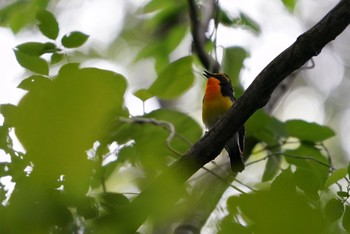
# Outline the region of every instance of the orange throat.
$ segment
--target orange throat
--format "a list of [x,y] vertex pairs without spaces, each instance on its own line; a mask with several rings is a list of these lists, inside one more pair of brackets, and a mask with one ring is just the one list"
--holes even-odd
[[203,99],[202,116],[203,122],[207,128],[211,128],[222,116],[233,104],[233,102],[231,98],[227,96],[223,96],[221,92],[221,90],[220,81],[214,78],[208,78],[206,85],[205,91],[205,95]]

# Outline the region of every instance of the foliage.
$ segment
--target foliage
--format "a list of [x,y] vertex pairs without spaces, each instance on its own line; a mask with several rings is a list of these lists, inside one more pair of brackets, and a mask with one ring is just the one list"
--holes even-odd
[[[136,117],[130,115],[125,103],[125,93],[131,82],[129,78],[115,72],[91,67],[83,67],[78,63],[69,62],[69,57],[88,40],[89,36],[79,31],[68,32],[60,38],[60,28],[54,14],[46,10],[49,1],[16,1],[0,10],[0,23],[10,27],[15,33],[36,21],[41,34],[48,39],[44,42],[25,42],[15,47],[14,52],[18,63],[30,73],[17,87],[28,91],[17,105],[3,104],[0,109],[5,122],[0,127],[0,148],[11,157],[10,162],[0,162],[0,178],[10,177],[16,187],[11,195],[6,195],[6,187],[0,183],[1,214],[5,214],[0,221],[0,233],[118,233],[120,224],[125,221],[123,216],[132,199],[173,162],[181,157],[202,135],[201,125],[188,114],[171,108],[160,108]],[[332,157],[324,143],[336,134],[331,128],[301,120],[281,121],[259,110],[246,123],[247,139],[256,141],[246,167],[267,159],[261,184],[256,184],[251,192],[230,196],[227,201],[227,215],[216,224],[220,233],[328,233],[350,232],[350,208],[348,200],[350,196],[350,167],[333,169]],[[171,55],[189,32],[185,0],[180,2],[152,0],[143,7],[144,14],[151,14],[143,21],[147,30],[153,32],[138,40],[144,41],[133,63],[152,57],[155,65],[156,78],[148,88],[137,89],[133,94],[143,102],[155,97],[163,102],[175,101],[194,86],[196,76],[193,71],[201,69],[194,55],[188,54],[175,58]],[[250,53],[239,46],[224,48],[223,69],[230,75],[239,95],[242,89],[239,82],[239,75]],[[237,17],[231,17],[219,8],[218,24],[237,27],[259,34],[262,30],[258,23],[241,11]],[[174,219],[192,211],[192,207],[182,207],[179,203],[175,208],[163,207],[159,202],[159,197],[151,197],[149,202],[164,209],[149,221],[157,224],[162,219]],[[190,196],[190,183],[178,189],[184,200]],[[131,194],[121,190],[110,189],[110,184],[121,185],[136,192]],[[14,147],[13,131],[25,150],[19,150]],[[288,10],[293,11],[296,1],[283,1]],[[126,27],[120,37],[129,40],[131,30]],[[160,187],[160,194],[165,197],[177,196]],[[164,179],[172,187],[177,175],[172,175]],[[24,12],[24,18],[20,19],[17,12]]]

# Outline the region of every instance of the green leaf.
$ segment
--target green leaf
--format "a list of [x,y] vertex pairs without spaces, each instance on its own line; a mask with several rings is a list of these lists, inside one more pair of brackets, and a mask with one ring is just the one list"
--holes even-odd
[[303,141],[317,142],[321,142],[330,138],[334,136],[335,132],[330,128],[326,126],[322,126],[316,123],[311,123],[301,120],[290,120],[286,122],[286,126],[288,130],[289,135],[293,137],[295,137]]
[[[115,141],[119,144],[123,144],[131,140],[135,143],[128,147],[123,147],[118,156],[120,156],[119,160],[127,160],[133,163],[140,162],[147,172],[153,174],[160,170],[164,169],[168,165],[170,157],[177,158],[180,156],[170,149],[170,147],[181,154],[187,151],[192,144],[202,135],[202,130],[198,123],[188,116],[180,112],[164,109],[160,109],[144,115],[144,121],[131,118],[127,123],[119,123],[114,126],[111,131],[111,141]],[[168,146],[167,138],[171,142]],[[170,125],[172,129],[168,129]],[[169,138],[172,134],[173,138]]]
[[81,32],[77,31],[74,31],[68,34],[64,35],[61,41],[62,45],[67,48],[76,48],[82,46],[87,40],[89,36]]
[[118,193],[108,192],[101,194],[101,204],[106,208],[111,211],[114,211],[119,210],[126,206],[130,203],[128,199],[125,195]]
[[143,11],[146,13],[154,12],[154,11],[162,9],[173,6],[175,4],[172,1],[168,0],[154,0],[150,1],[144,6]]
[[48,75],[49,71],[48,63],[43,59],[39,57],[35,56],[28,55],[23,53],[18,50],[14,49],[14,52],[17,60],[20,65],[25,68],[35,73],[46,75]]
[[142,101],[144,102],[145,101],[153,97],[153,93],[152,95],[147,89],[140,89],[136,91],[133,94]]
[[343,215],[342,225],[347,232],[349,233],[350,231],[350,206],[348,205],[346,205],[344,214]]
[[57,38],[59,31],[59,26],[57,21],[54,15],[50,12],[46,10],[41,10],[37,13],[36,17],[39,22],[39,28],[40,30],[43,34],[44,35],[50,39],[54,40]]
[[338,190],[337,195],[342,198],[346,198],[350,195],[346,192],[344,191],[339,191]]
[[13,127],[14,125],[13,121],[14,121],[16,114],[17,114],[16,111],[17,110],[15,106],[11,104],[3,104],[1,105],[0,106],[0,112],[4,117],[4,125],[6,125],[10,127]]
[[331,222],[333,222],[339,219],[342,215],[344,211],[344,206],[342,202],[338,199],[332,199],[328,201],[325,207],[325,212],[327,219]]
[[274,180],[271,185],[271,190],[278,193],[282,194],[283,193],[287,193],[288,195],[293,194],[296,192],[296,183],[294,179],[293,173],[290,168],[287,169],[282,171]]
[[192,70],[192,56],[188,56],[180,59],[170,64],[164,69],[160,73],[158,77],[148,90],[154,95],[164,99],[171,99],[175,98],[179,96],[189,89],[192,85],[194,80],[194,76]]
[[51,81],[48,77],[39,75],[33,75],[28,78],[24,79],[17,87],[22,89],[25,90],[30,90],[34,88],[40,89],[43,88],[47,87]]
[[322,185],[320,180],[318,176],[315,172],[315,171],[309,168],[297,168],[297,169],[294,174],[294,177],[298,187],[303,190],[308,197],[314,200],[318,200],[319,196],[318,191],[321,189]]
[[78,68],[76,64],[69,64],[62,67],[57,77],[50,82],[40,82],[43,87],[39,89],[31,89],[21,100],[16,109],[14,123],[16,135],[25,149],[31,154],[26,157],[34,164],[37,177],[41,179],[38,184],[55,183],[59,175],[65,175],[64,186],[66,191],[75,196],[81,196],[85,195],[89,186],[93,166],[93,162],[87,158],[86,151],[93,147],[93,143],[104,138],[109,130],[114,119],[118,117],[122,110],[124,93],[126,88],[126,82],[123,76],[110,71],[93,68]]
[[35,0],[31,1],[1,1],[3,3],[0,8],[0,25],[7,27],[9,26],[14,33],[17,33],[26,26],[34,23],[36,15],[38,9],[43,9],[47,7],[49,0]]
[[350,179],[350,161],[347,169],[348,171],[348,176]]
[[326,221],[318,207],[313,204],[310,204],[308,199],[298,193],[282,193],[277,190],[272,190],[268,191],[260,191],[252,193],[248,193],[240,195],[237,205],[242,214],[239,218],[242,218],[244,223],[249,223],[252,231],[251,233],[274,234],[283,233],[291,234],[300,233],[323,233],[326,228],[327,221]]
[[261,31],[259,24],[255,21],[249,17],[249,16],[242,12],[240,12],[240,17],[235,19],[233,19],[233,25],[242,26],[255,33],[259,34]]
[[294,11],[295,6],[296,2],[295,0],[282,0],[283,3],[288,10],[292,12],[293,11]]
[[332,173],[327,179],[325,184],[325,188],[328,188],[333,184],[342,179],[346,176],[348,172],[347,173],[347,168],[340,168],[342,169],[338,169],[332,172]]
[[146,117],[153,118],[159,120],[168,122],[174,126],[176,132],[174,137],[171,141],[171,146],[177,151],[181,153],[185,153],[189,148],[193,144],[199,139],[202,134],[202,129],[198,123],[193,119],[189,116],[183,113],[172,110],[160,109],[149,113],[144,116]]
[[174,51],[187,34],[189,28],[183,25],[180,25],[170,28],[166,33],[163,31],[160,38],[152,38],[152,40],[147,43],[147,46],[140,50],[135,59],[135,62],[145,58],[151,58],[155,59],[156,71],[158,72],[162,70],[166,66],[170,63],[169,58],[170,53]]
[[28,42],[26,43],[21,44],[17,46],[16,45],[16,49],[22,53],[25,54],[32,56],[40,56],[46,53],[52,53],[60,49],[56,48],[55,44],[49,42],[45,43],[35,42]]
[[292,150],[287,150],[285,153],[285,158],[287,162],[296,166],[297,168],[294,174],[295,179],[298,187],[304,191],[311,199],[319,199],[318,191],[324,188],[328,175],[329,170],[328,161],[322,154],[319,149],[314,146],[310,144],[301,144],[298,149]]
[[263,175],[262,180],[262,182],[268,181],[273,179],[276,174],[277,174],[280,169],[281,161],[282,158],[278,156],[274,157],[269,157],[267,160],[267,161]]
[[218,15],[218,19],[220,23],[226,26],[231,26],[233,25],[235,21],[228,15],[228,13],[221,8],[219,8]]
[[77,208],[77,212],[78,214],[86,219],[90,219],[95,218],[99,215],[98,209],[96,203],[94,199],[90,197],[84,197],[79,200],[79,201],[76,208]]
[[51,57],[51,64],[56,64],[63,60],[64,56],[64,54],[60,53],[53,53]]
[[256,112],[255,112],[253,116],[247,121],[246,128],[247,135],[253,136],[255,138],[264,142],[269,145],[274,145],[279,144],[279,142],[282,138],[286,138],[288,136],[287,131],[284,124],[280,121],[273,117],[267,115],[264,111],[260,110]]
[[220,227],[217,233],[218,234],[239,233],[240,234],[251,234],[252,232],[249,228],[233,221],[230,215],[228,215],[228,216],[224,218],[220,224]]
[[225,49],[224,53],[223,64],[223,70],[224,70],[226,74],[228,74],[231,79],[235,88],[239,85],[239,75],[243,66],[244,61],[247,57],[249,55],[247,51],[240,47],[230,47]]

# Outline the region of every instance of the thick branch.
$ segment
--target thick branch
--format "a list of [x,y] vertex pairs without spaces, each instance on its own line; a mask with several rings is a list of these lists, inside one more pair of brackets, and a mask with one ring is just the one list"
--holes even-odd
[[[347,27],[350,22],[350,0],[343,0],[316,25],[312,28],[300,36],[295,42],[272,61],[256,78],[243,95],[239,98],[235,104],[213,128],[196,143],[192,147],[184,156],[177,161],[166,171],[161,175],[146,189],[131,202],[131,209],[124,213],[123,219],[127,220],[124,233],[133,233],[144,221],[146,217],[164,207],[158,208],[148,202],[155,197],[161,199],[160,192],[162,196],[166,190],[168,194],[176,193],[179,189],[180,185],[204,165],[212,160],[220,153],[228,139],[241,127],[254,112],[265,105],[268,101],[273,91],[278,85],[284,79],[295,70],[299,68],[312,57],[319,54],[324,46],[329,42],[333,40]],[[175,197],[171,196],[173,198],[164,197],[163,205],[167,204],[171,205],[176,202]],[[173,184],[168,181],[171,175],[177,175],[177,184]]]

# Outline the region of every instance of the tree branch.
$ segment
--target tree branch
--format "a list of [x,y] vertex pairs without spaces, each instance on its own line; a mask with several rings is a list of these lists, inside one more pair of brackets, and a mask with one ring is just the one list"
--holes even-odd
[[[117,217],[122,225],[124,223],[124,233],[134,233],[141,224],[143,223],[147,216],[165,207],[156,207],[148,201],[155,197],[159,199],[163,198],[162,205],[167,204],[170,206],[177,201],[175,196],[164,197],[164,190],[169,194],[176,194],[183,183],[201,167],[212,160],[220,153],[228,139],[240,128],[255,111],[263,107],[268,102],[273,91],[281,82],[284,79],[295,70],[299,68],[312,57],[319,54],[324,46],[329,42],[335,39],[350,23],[350,0],[342,0],[317,24],[312,28],[297,38],[297,41],[279,55],[258,75],[254,81],[232,107],[215,126],[196,143],[190,149],[184,156],[177,161],[166,171],[161,174],[154,182],[132,201],[129,209],[125,211],[123,217]],[[176,184],[170,183],[168,178],[175,178],[176,174]]]
[[[207,39],[205,35],[205,34],[210,17],[206,17],[204,24],[203,25],[199,19],[197,8],[195,3],[194,0],[188,0],[189,6],[189,12],[191,24],[191,31],[193,38],[193,45],[196,53],[201,62],[205,68],[207,70],[213,72],[219,72],[220,68],[220,64],[211,56],[206,52],[205,48],[205,44]],[[215,0],[211,0],[213,1],[207,5],[213,6],[211,5],[215,4]],[[210,7],[209,10],[211,9]]]

